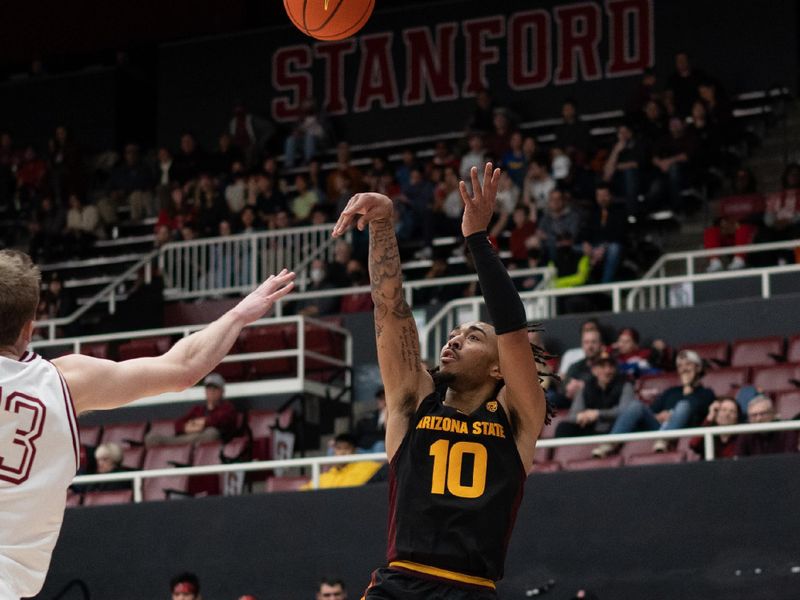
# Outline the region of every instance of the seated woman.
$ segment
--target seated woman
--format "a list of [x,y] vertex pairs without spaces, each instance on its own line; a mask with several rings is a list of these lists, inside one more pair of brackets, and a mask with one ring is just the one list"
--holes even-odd
[[[700,426],[725,426],[736,425],[742,421],[742,413],[739,405],[734,398],[724,397],[710,403],[708,414]],[[737,435],[714,435],[714,458],[731,458],[736,456],[737,450]],[[705,457],[705,446],[703,436],[698,436],[691,439],[689,444],[691,449],[701,457]]]

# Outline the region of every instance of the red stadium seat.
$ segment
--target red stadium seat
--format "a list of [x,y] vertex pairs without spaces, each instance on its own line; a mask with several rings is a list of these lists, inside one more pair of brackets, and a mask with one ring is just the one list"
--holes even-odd
[[269,460],[271,457],[271,436],[272,428],[276,426],[279,416],[277,412],[272,410],[262,410],[258,411],[250,411],[248,415],[248,425],[251,432],[253,443],[253,460]]
[[554,448],[553,456],[553,460],[560,462],[564,467],[567,462],[588,459],[592,458],[592,450],[597,444],[585,444],[583,445],[577,445],[561,446]]
[[[242,330],[241,351],[247,353],[281,351],[292,348],[288,344],[283,333],[283,328],[276,326],[263,326]],[[263,359],[250,361],[249,371],[253,377],[274,376],[292,376],[296,371],[296,359],[292,357],[283,357],[279,358]]]
[[122,466],[136,470],[141,470],[144,457],[144,446],[136,446],[134,447],[124,448],[123,453]]
[[107,425],[104,428],[102,439],[102,443],[114,442],[124,447],[130,445],[142,445],[147,427],[147,422],[140,422],[134,423]]
[[111,358],[109,351],[109,343],[105,342],[94,343],[82,344],[80,348],[80,354],[102,359],[107,359]]
[[730,348],[728,342],[711,342],[713,343],[693,344],[682,347],[681,350],[694,350],[708,365],[715,366],[728,366],[730,359]]
[[701,460],[702,456],[698,454],[693,450],[691,449],[690,444],[692,438],[688,437],[682,437],[678,439],[677,447],[676,449],[683,452],[687,462],[695,462]]
[[[185,445],[157,446],[149,448],[146,454],[144,465],[145,470],[168,468],[178,466],[187,466],[191,464],[192,446],[187,444]],[[169,491],[187,492],[188,477],[180,475],[173,476],[152,478],[145,479],[143,483],[143,500],[161,500],[169,498]]]
[[118,347],[118,352],[120,360],[127,360],[136,358],[161,355],[167,351],[172,345],[172,340],[170,336],[159,336],[150,338],[137,338],[122,344]]
[[647,375],[641,377],[637,383],[637,390],[639,399],[646,404],[650,404],[665,390],[680,384],[680,379],[676,373],[661,373],[663,374]]
[[795,389],[794,381],[800,380],[800,366],[786,364],[773,366],[753,368],[753,374],[751,379],[752,385],[761,391],[768,393]]
[[89,492],[84,495],[83,506],[93,506],[130,503],[133,498],[133,492],[130,490],[117,490],[115,491],[107,491]]
[[79,494],[74,492],[69,488],[66,493],[66,507],[76,507],[81,505],[82,500],[82,496]]
[[592,469],[615,468],[622,466],[623,460],[621,456],[616,455],[603,458],[591,458],[580,460],[571,460],[564,464],[564,468],[567,470],[587,470]]
[[79,436],[81,445],[89,447],[96,447],[99,443],[102,430],[102,427],[98,426],[89,426],[79,425]]
[[777,336],[734,341],[731,358],[731,366],[735,367],[772,365],[783,360],[785,354],[784,349],[784,338]]
[[[196,445],[194,451],[193,466],[214,465],[222,464],[220,454],[222,450],[223,444],[217,440]],[[207,475],[196,475],[189,478],[188,490],[191,495],[219,495],[220,491],[220,474],[209,474]]]
[[637,454],[630,456],[625,460],[625,464],[632,466],[662,464],[675,464],[685,462],[686,458],[684,451],[679,450],[670,452]]
[[795,419],[800,413],[800,390],[792,390],[777,394],[775,402],[776,411],[781,419]]
[[620,454],[627,463],[627,459],[632,456],[638,454],[644,454],[652,451],[655,440],[650,439],[648,440],[644,440],[630,441],[623,444]]
[[544,462],[534,462],[528,474],[543,473],[550,473],[560,471],[562,470],[561,464],[555,461],[548,461]]
[[788,344],[786,360],[793,363],[800,363],[800,335],[796,335],[789,339]]
[[735,396],[739,387],[746,384],[748,380],[748,369],[745,367],[731,367],[727,368],[708,371],[704,376],[701,383],[706,387],[712,389],[717,397],[730,396]]
[[147,434],[170,435],[175,435],[175,420],[171,419],[161,419],[150,421],[150,426]]
[[305,476],[276,476],[268,479],[266,483],[265,490],[267,492],[292,491],[297,491],[304,485],[310,481],[310,478]]
[[567,418],[569,411],[567,410],[559,410],[556,415],[551,418],[551,422],[549,424],[545,425],[540,436],[542,439],[549,438],[553,438],[555,431],[557,427],[560,422]]
[[534,455],[534,462],[544,463],[549,461],[552,453],[552,449],[550,448],[536,447]]

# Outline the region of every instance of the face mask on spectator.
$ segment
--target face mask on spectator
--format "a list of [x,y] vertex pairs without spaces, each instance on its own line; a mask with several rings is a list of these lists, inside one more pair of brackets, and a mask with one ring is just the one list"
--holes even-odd
[[324,278],[325,274],[324,270],[321,268],[312,268],[310,271],[310,278],[313,283],[318,284],[322,282]]

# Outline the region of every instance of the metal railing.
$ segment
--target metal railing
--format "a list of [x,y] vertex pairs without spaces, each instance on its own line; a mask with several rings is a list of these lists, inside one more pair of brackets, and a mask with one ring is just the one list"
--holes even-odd
[[316,257],[329,261],[333,259],[332,224],[321,224],[312,226],[171,243],[166,244],[160,249],[158,261],[165,283],[165,296],[171,299],[192,298],[248,292],[270,275],[287,268],[300,272]]
[[[125,481],[132,481],[134,503],[143,501],[142,487],[143,480],[151,478],[266,471],[278,469],[303,468],[311,468],[311,489],[318,489],[322,467],[364,461],[386,462],[387,457],[385,453],[343,455],[235,463],[229,464],[166,468],[115,473],[100,475],[83,475],[74,477],[73,485],[84,485]],[[714,437],[722,435],[736,435],[800,429],[800,421],[777,421],[770,423],[747,424],[728,426],[706,427],[622,434],[539,439],[536,448],[554,448],[579,445],[598,445],[604,443],[621,443],[646,440],[656,440],[703,437],[704,443],[704,459],[714,460]]]

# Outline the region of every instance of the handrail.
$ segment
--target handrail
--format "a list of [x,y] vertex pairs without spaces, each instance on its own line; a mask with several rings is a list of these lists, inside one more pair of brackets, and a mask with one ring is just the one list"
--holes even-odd
[[34,328],[47,328],[48,332],[47,339],[52,340],[56,338],[56,327],[72,324],[95,305],[107,298],[109,305],[109,314],[114,314],[116,310],[117,287],[144,267],[145,271],[144,278],[146,283],[150,282],[152,275],[152,260],[157,256],[158,251],[154,250],[144,256],[137,262],[125,271],[117,276],[69,316],[39,321],[34,322]]
[[[100,475],[78,475],[73,480],[73,485],[81,485],[112,482],[133,481],[134,502],[142,502],[142,481],[150,478],[218,474],[234,472],[248,472],[281,469],[310,467],[312,472],[311,483],[312,489],[318,489],[321,467],[355,462],[370,461],[386,462],[388,456],[384,453],[371,453],[340,456],[328,456],[234,463],[219,465],[209,465],[120,472]],[[704,455],[707,460],[714,459],[714,437],[721,435],[735,435],[779,431],[800,430],[800,421],[777,421],[769,423],[744,424],[728,426],[702,427],[621,434],[539,439],[536,444],[538,448],[555,448],[563,446],[588,445],[607,443],[621,443],[644,440],[677,439],[687,437],[704,437]]]

